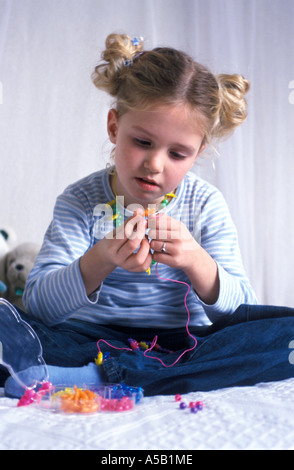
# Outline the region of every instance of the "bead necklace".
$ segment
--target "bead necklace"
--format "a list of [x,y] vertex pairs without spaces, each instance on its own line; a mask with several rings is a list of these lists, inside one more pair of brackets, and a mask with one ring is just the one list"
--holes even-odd
[[[114,222],[114,227],[116,228],[120,226],[121,226],[124,221],[124,218],[120,211],[116,200],[117,196],[116,185],[116,180],[117,174],[115,171],[113,183],[114,189],[114,193],[116,198],[106,204],[112,207],[112,219]],[[158,214],[162,210],[167,206],[172,198],[176,198],[177,196],[173,193],[167,193],[164,197],[164,198],[161,202],[158,210],[156,210],[156,207],[147,208],[145,211],[145,217],[148,218],[149,216]]]
[[[119,209],[116,199],[114,199],[106,204],[110,205],[112,208],[112,213],[113,211],[112,219],[114,223],[115,228],[121,226],[124,221],[124,218]],[[156,215],[157,214],[168,205],[170,201],[168,198],[176,198],[177,196],[173,193],[168,193],[163,197],[165,198],[161,201],[159,210],[157,210],[157,212],[155,207],[145,209],[145,211],[144,216],[147,218],[152,215]]]

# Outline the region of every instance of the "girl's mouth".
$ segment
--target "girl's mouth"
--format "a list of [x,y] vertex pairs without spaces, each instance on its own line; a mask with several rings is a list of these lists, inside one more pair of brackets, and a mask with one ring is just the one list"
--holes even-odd
[[154,190],[158,188],[158,184],[153,180],[146,178],[141,178],[137,177],[136,180],[141,188],[148,190]]

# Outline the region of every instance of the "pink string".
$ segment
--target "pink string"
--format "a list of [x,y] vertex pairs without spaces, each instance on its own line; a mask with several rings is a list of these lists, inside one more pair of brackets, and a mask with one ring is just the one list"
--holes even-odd
[[[158,263],[156,263],[155,267],[156,273],[159,279],[166,281],[170,281],[176,283],[182,284],[187,286],[187,291],[184,298],[184,304],[187,312],[187,316],[186,329],[188,336],[194,340],[194,344],[191,348],[187,349],[181,353],[177,359],[171,364],[167,365],[159,358],[154,356],[147,355],[148,352],[152,350],[155,346],[157,342],[158,336],[155,336],[151,344],[150,348],[144,351],[143,355],[149,359],[158,360],[165,368],[173,367],[186,353],[191,351],[196,348],[197,344],[196,338],[191,334],[189,330],[190,314],[187,304],[187,297],[191,288],[187,282],[166,278],[159,276],[157,267]],[[134,350],[130,348],[126,348],[116,347],[112,345],[103,339],[99,339],[97,342],[97,347],[99,352],[101,352],[99,344],[102,341],[110,347],[114,349],[121,350],[132,351]]]
[[100,345],[99,347],[99,342],[103,342],[110,347],[114,349],[121,350],[133,351],[134,350],[130,348],[126,348],[116,347],[112,345],[105,340],[101,339],[100,338],[97,342],[97,347],[99,352],[101,352]]

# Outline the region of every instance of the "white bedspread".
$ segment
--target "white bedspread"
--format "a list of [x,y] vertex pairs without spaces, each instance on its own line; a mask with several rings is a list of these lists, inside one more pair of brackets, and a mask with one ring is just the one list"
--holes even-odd
[[190,393],[181,397],[188,405],[190,401],[202,400],[205,408],[194,415],[187,409],[181,411],[173,396],[146,397],[133,411],[120,413],[101,413],[93,415],[67,415],[45,411],[33,406],[16,408],[17,401],[3,397],[3,390],[0,389],[0,450],[7,450],[137,450],[252,450],[294,450],[294,378],[284,381],[257,385],[253,387],[237,387],[209,392]]

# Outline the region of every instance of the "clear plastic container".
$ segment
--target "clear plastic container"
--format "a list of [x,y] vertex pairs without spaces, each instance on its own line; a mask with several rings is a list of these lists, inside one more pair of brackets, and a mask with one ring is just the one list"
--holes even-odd
[[140,402],[143,397],[143,389],[139,387],[131,387],[119,384],[107,384],[99,386],[95,386],[69,387],[64,385],[54,386],[43,396],[37,405],[45,410],[70,414],[89,414],[101,412],[124,412],[132,410]]

